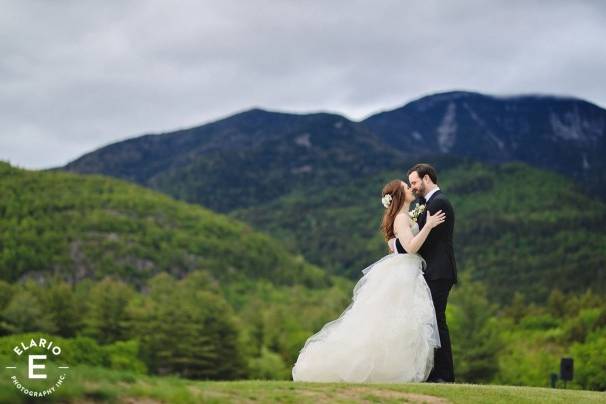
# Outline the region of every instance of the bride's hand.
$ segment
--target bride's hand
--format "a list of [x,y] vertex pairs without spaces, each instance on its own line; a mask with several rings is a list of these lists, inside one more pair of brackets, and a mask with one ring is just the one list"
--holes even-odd
[[441,211],[443,210],[439,210],[432,216],[430,212],[428,210],[427,212],[426,225],[430,226],[430,228],[434,228],[445,221],[446,215]]
[[387,242],[389,249],[390,252],[392,253],[396,251],[396,238],[392,238]]

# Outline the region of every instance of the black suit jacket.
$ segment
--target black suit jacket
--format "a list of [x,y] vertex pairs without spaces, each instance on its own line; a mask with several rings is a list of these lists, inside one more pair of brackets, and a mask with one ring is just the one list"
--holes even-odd
[[[456,284],[458,280],[456,263],[454,254],[453,237],[455,218],[454,210],[450,202],[442,192],[439,190],[434,193],[426,204],[426,209],[433,215],[440,210],[446,214],[446,218],[445,222],[432,229],[418,252],[426,260],[425,276],[426,280],[446,279],[450,279]],[[418,219],[419,228],[422,229],[426,222],[426,211]],[[399,251],[404,251],[398,239],[396,244]]]

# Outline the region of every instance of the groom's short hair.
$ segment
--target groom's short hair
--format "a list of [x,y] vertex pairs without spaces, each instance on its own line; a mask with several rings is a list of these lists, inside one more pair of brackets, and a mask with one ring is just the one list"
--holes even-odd
[[418,176],[422,179],[426,175],[428,175],[434,184],[438,183],[437,173],[434,167],[429,164],[425,163],[418,163],[412,167],[408,170],[407,175],[408,176],[413,172],[417,172]]

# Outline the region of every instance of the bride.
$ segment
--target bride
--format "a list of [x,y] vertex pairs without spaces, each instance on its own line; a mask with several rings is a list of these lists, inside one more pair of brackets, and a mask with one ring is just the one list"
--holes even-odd
[[440,211],[432,216],[427,212],[426,224],[421,231],[409,215],[410,204],[415,199],[410,188],[402,180],[392,180],[383,189],[383,203],[386,208],[381,227],[385,240],[397,237],[406,251],[389,254],[362,271],[364,275],[354,287],[352,301],[339,318],[326,324],[319,332],[307,339],[292,370],[293,381],[338,382],[418,382],[426,380],[433,366],[434,349],[440,347],[440,342],[434,308],[429,288],[423,276],[424,261],[417,252],[433,228],[444,222],[445,214]]

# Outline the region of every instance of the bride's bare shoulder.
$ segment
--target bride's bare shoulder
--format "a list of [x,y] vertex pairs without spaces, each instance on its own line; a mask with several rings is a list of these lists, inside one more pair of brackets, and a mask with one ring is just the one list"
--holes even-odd
[[396,213],[395,220],[398,221],[402,221],[406,222],[407,220],[408,215],[407,215],[404,213],[398,213],[397,215]]
[[408,214],[404,213],[399,213],[395,216],[395,220],[394,225],[399,228],[401,227],[404,228],[410,228],[411,226],[411,220]]
[[400,222],[408,224],[410,226],[411,226],[415,223],[410,217],[407,213],[403,213],[403,212],[397,214],[395,220]]

